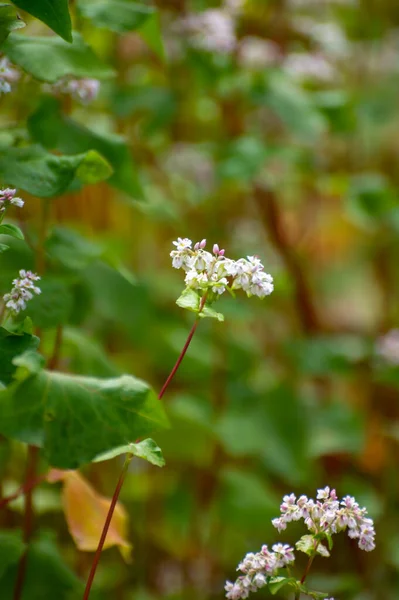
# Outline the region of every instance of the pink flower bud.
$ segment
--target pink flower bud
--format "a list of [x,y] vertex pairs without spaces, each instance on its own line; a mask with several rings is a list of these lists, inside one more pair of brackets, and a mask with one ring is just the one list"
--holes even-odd
[[224,256],[225,252],[225,249],[221,249],[219,252],[219,256]]
[[199,250],[200,246],[200,244],[198,241],[196,244],[195,242],[194,249],[195,251]]
[[204,249],[206,245],[206,239],[204,239],[199,243],[199,247],[202,249]]
[[216,255],[220,254],[219,253],[219,248],[218,244],[215,243],[213,247],[213,253]]

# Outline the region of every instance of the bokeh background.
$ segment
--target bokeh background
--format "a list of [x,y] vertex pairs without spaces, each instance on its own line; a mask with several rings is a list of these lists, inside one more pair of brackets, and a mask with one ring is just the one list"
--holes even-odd
[[[93,25],[82,2],[71,2],[75,25],[100,56],[117,70],[117,79],[102,83],[99,96],[90,106],[64,105],[64,110],[81,123],[102,132],[123,134],[133,156],[125,166],[138,189],[129,195],[101,183],[56,199],[50,213],[60,261],[68,268],[81,255],[81,276],[72,317],[65,328],[61,369],[107,377],[126,371],[149,381],[157,391],[174,365],[194,317],[174,304],[183,287],[182,273],[172,269],[169,253],[177,236],[219,244],[232,259],[257,253],[275,279],[275,292],[267,299],[221,298],[218,307],[225,315],[225,323],[202,321],[178,374],[164,398],[172,429],[154,436],[167,459],[164,470],[134,460],[121,497],[130,519],[128,536],[133,545],[133,562],[125,564],[116,548],[103,552],[96,588],[106,598],[118,600],[184,600],[222,598],[225,578],[234,579],[236,565],[245,553],[277,541],[294,542],[303,531],[296,524],[279,536],[269,521],[278,514],[283,493],[315,495],[316,489],[328,485],[366,505],[377,526],[377,550],[367,555],[346,537],[337,538],[331,559],[317,558],[308,582],[342,600],[393,600],[399,598],[399,513],[398,470],[399,414],[399,281],[399,9],[395,0],[252,0],[220,3],[203,0],[159,0],[158,7],[165,54],[137,32],[122,33]],[[58,488],[45,484],[35,494],[37,528],[55,527],[63,556],[82,577],[86,576],[93,554],[76,551],[67,529]],[[97,491],[110,497],[121,466],[117,459],[82,471]],[[5,486],[15,484],[23,476],[23,451],[15,445],[13,466],[7,468]],[[7,111],[35,112],[35,94],[6,101]],[[19,244],[3,269],[3,281],[27,258]],[[37,203],[32,197],[26,201],[25,228],[35,227]],[[20,520],[18,503],[7,513],[9,522]],[[43,34],[44,26],[32,21],[29,32]],[[118,270],[97,259],[103,251]],[[54,303],[64,307],[56,289]]]

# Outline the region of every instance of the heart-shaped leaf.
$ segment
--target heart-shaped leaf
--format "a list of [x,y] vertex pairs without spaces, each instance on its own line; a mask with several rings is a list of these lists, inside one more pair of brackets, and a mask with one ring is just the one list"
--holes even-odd
[[6,39],[11,31],[25,27],[25,23],[18,17],[15,7],[9,4],[1,3],[0,6],[0,46]]
[[9,384],[12,380],[13,375],[16,371],[16,367],[13,363],[14,358],[28,350],[35,350],[39,344],[39,338],[26,333],[17,334],[9,331],[2,326],[0,329],[0,381],[5,384]]
[[12,224],[1,224],[0,227],[0,235],[8,235],[17,239],[23,240],[24,239],[24,235],[20,228]]
[[99,462],[111,459],[123,454],[130,454],[146,460],[152,464],[162,467],[166,464],[161,450],[154,440],[149,438],[138,443],[133,443],[121,446],[110,451],[102,454],[96,457],[95,462]]
[[14,360],[19,368],[16,374],[16,381],[7,388],[0,391],[0,431],[6,436],[44,448],[44,452],[52,466],[67,469],[74,469],[93,460],[98,455],[147,435],[157,429],[167,427],[168,423],[163,407],[150,387],[143,381],[127,375],[111,379],[77,376],[41,369],[35,353],[28,352]]

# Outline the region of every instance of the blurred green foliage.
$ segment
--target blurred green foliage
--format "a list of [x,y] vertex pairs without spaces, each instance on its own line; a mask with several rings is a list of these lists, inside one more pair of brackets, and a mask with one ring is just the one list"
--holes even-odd
[[[399,427],[399,268],[398,84],[399,11],[394,0],[249,0],[222,4],[205,0],[167,0],[153,4],[126,0],[71,0],[73,43],[66,1],[60,1],[56,20],[45,9],[46,1],[14,2],[22,11],[0,6],[0,50],[23,75],[0,100],[0,173],[2,184],[18,187],[26,206],[6,216],[25,233],[25,240],[0,234],[0,276],[0,294],[6,293],[19,268],[34,268],[43,204],[49,207],[42,292],[25,312],[40,329],[41,352],[50,358],[59,327],[63,327],[59,369],[69,375],[111,379],[130,372],[159,391],[183,346],[194,317],[174,304],[183,290],[180,275],[170,264],[171,241],[180,236],[217,243],[235,257],[259,254],[275,281],[275,291],[267,300],[222,298],[218,305],[226,320],[203,319],[176,377],[164,398],[171,427],[153,435],[167,463],[162,470],[134,458],[121,497],[129,515],[134,560],[127,566],[113,549],[103,553],[92,597],[131,600],[222,598],[225,578],[233,579],[235,566],[246,551],[256,551],[263,543],[294,542],[301,533],[298,525],[281,535],[270,525],[284,493],[312,494],[326,484],[366,505],[376,524],[377,548],[371,555],[359,552],[348,539],[338,539],[330,559],[316,558],[308,583],[342,600],[395,600],[399,595],[399,501],[397,484]],[[30,552],[24,599],[80,598],[92,556],[76,549],[66,527],[60,498],[46,483],[35,491],[35,538]],[[18,530],[24,520],[15,502],[0,513],[0,598],[12,598],[17,561],[25,549]],[[17,336],[1,329],[0,382],[8,386],[16,370],[9,357],[37,348],[37,340],[21,321]],[[0,468],[4,496],[23,482],[25,451],[20,442],[0,439]],[[100,93],[89,106],[51,86],[64,76],[101,79]],[[98,491],[111,497],[122,463],[117,456],[110,462],[84,466],[84,473]],[[194,26],[190,20],[211,9],[221,10],[227,27]],[[63,467],[80,465],[60,434]],[[75,416],[84,409],[84,398],[74,394]],[[9,435],[4,418],[0,408],[0,430]],[[112,439],[114,447],[136,439]],[[36,403],[23,393],[20,405]],[[40,469],[49,467],[43,454]],[[55,529],[57,544],[47,531]]]

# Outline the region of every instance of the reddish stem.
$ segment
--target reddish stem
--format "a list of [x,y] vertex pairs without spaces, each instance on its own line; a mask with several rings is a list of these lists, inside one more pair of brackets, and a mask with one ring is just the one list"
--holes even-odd
[[91,588],[99,561],[109,528],[117,501],[131,460],[133,455],[127,455],[125,461],[124,465],[112,498],[110,506],[98,545],[87,581],[83,598],[83,600],[88,600]]
[[[90,570],[84,593],[83,600],[88,600],[95,575],[109,528],[117,501],[127,472],[128,467],[133,455],[126,455],[125,462],[111,501],[110,507],[106,519]],[[199,318],[198,316],[191,329],[181,352],[170,374],[164,384],[158,396],[158,400],[162,398],[166,390],[178,369],[186,353],[198,325]],[[205,305],[207,294],[206,292],[201,299],[198,312],[202,311]]]
[[[23,529],[23,539],[26,544],[29,543],[33,528],[33,520],[34,516],[33,511],[33,486],[32,486],[26,490]],[[27,551],[25,551],[19,563],[16,582],[13,599],[18,600],[21,598],[24,582],[27,564]],[[30,482],[34,479],[38,458],[38,448],[30,445],[28,448],[28,453],[26,473],[26,482]]]
[[17,499],[21,495],[26,494],[32,490],[41,483],[46,480],[47,474],[42,474],[26,482],[22,485],[12,494],[8,496],[1,499],[0,502],[0,510],[6,506],[11,502]]

